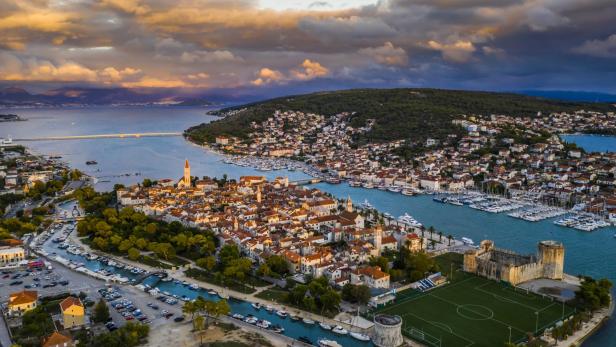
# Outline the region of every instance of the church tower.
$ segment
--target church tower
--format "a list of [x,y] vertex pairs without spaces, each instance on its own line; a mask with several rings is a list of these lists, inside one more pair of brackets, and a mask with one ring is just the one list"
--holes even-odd
[[262,201],[262,199],[261,186],[257,186],[256,199],[257,203],[261,203]]
[[191,185],[191,175],[189,162],[186,158],[185,162],[184,171],[183,182],[185,187],[190,187]]
[[375,227],[374,236],[374,245],[376,252],[376,256],[380,256],[381,254],[382,236],[383,230],[381,224],[379,224]]
[[353,212],[353,206],[352,201],[350,197],[351,196],[348,196],[346,202],[346,211],[349,212]]

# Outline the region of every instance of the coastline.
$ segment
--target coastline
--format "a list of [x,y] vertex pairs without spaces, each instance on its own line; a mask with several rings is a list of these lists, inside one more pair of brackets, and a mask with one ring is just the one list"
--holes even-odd
[[559,347],[583,346],[584,342],[589,338],[602,329],[609,319],[611,319],[615,309],[616,304],[614,301],[613,295],[610,294],[611,301],[610,302],[610,307],[599,310],[594,314],[589,322],[579,330],[565,340],[560,341],[554,346]]

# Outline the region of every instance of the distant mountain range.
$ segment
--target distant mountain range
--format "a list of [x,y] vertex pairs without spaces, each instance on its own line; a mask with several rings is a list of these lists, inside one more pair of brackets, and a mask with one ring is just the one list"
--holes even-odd
[[[295,93],[293,89],[266,88],[259,89],[242,87],[230,89],[226,88],[212,89],[205,91],[189,91],[178,89],[139,89],[117,88],[75,87],[64,87],[53,89],[37,94],[29,92],[25,89],[16,87],[7,87],[0,90],[0,107],[43,107],[117,105],[163,105],[186,106],[202,106],[243,104],[249,102],[256,102]],[[606,102],[616,102],[616,95],[604,93],[577,91],[535,90],[520,90],[512,93],[551,99],[567,101]],[[308,90],[316,88],[322,92],[317,86],[310,86]],[[305,94],[301,90],[298,94]]]
[[43,107],[99,105],[150,105],[161,104],[179,106],[209,106],[215,103],[198,96],[183,95],[170,90],[139,90],[123,88],[73,88],[69,87],[54,89],[38,94],[32,94],[21,88],[9,87],[0,90],[0,107]]
[[532,96],[569,101],[575,101],[598,102],[616,102],[616,95],[612,94],[595,92],[577,91],[569,91],[547,90],[527,90],[523,91],[517,91],[516,93]]

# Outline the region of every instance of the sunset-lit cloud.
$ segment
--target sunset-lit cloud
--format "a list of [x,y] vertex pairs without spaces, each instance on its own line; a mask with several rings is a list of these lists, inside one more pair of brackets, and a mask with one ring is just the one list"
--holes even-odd
[[300,0],[279,1],[259,0],[186,0],[170,1],[148,0],[0,0],[0,85],[44,86],[61,83],[103,87],[220,89],[253,88],[260,91],[278,87],[286,91],[316,89],[324,87],[382,87],[402,85],[484,89],[555,88],[615,90],[616,68],[611,59],[616,56],[616,9],[610,0],[581,1],[527,0],[359,0],[322,1]]

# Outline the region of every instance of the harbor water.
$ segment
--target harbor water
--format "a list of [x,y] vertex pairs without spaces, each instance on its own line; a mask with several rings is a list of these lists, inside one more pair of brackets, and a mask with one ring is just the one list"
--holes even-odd
[[[342,199],[350,196],[357,204],[367,199],[375,208],[396,216],[408,213],[426,226],[433,226],[445,236],[450,234],[457,238],[468,237],[478,242],[483,239],[495,240],[497,246],[525,253],[535,253],[537,241],[553,239],[563,242],[566,248],[565,268],[568,273],[575,275],[582,273],[597,277],[607,277],[616,283],[616,262],[612,260],[616,254],[616,227],[601,228],[593,232],[583,232],[553,224],[553,219],[531,222],[510,217],[503,213],[495,214],[472,209],[467,206],[457,206],[432,202],[432,196],[411,197],[375,189],[352,188],[345,184],[333,185],[321,183],[313,186],[329,192]],[[39,153],[60,156],[72,166],[99,178],[97,189],[110,189],[115,183],[132,184],[147,178],[180,178],[185,158],[191,162],[193,175],[237,178],[242,175],[289,176],[292,180],[308,177],[299,171],[261,171],[224,163],[221,156],[189,143],[181,137],[160,137],[156,138],[137,138],[48,141],[35,141],[24,144]],[[149,107],[145,108],[104,108],[81,109],[15,110],[28,122],[0,123],[0,137],[12,136],[13,138],[143,132],[180,132],[191,126],[217,118],[205,115],[204,108]],[[592,347],[616,346],[616,321],[611,321],[583,345]],[[308,327],[298,323],[289,328],[285,325],[289,336],[309,336],[313,341],[322,336],[319,326]],[[598,147],[611,151],[616,150],[614,137],[595,136],[592,140],[604,142]],[[252,309],[248,304],[244,311],[240,306],[234,309],[243,314]],[[85,165],[87,160],[96,160],[99,165]],[[272,319],[261,317],[276,323],[277,316],[272,315]],[[353,339],[352,344],[360,343]]]

